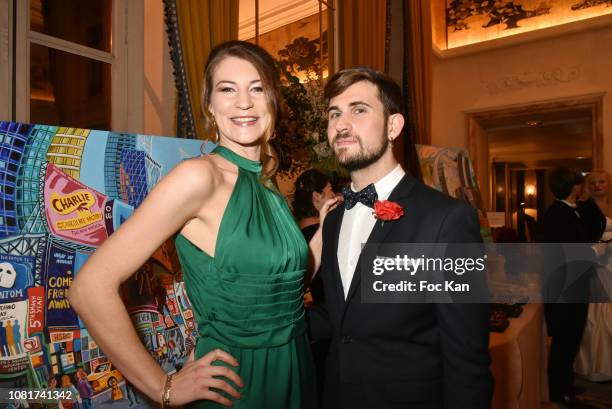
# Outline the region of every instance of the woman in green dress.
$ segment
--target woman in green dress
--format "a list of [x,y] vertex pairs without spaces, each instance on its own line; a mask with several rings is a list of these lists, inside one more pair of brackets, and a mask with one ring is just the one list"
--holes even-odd
[[[310,241],[310,251],[283,198],[272,186],[271,179],[276,169],[277,159],[270,145],[281,104],[280,81],[271,56],[261,48],[246,42],[234,41],[220,45],[211,52],[207,63],[202,93],[202,105],[209,127],[216,136],[218,145],[210,155],[185,161],[163,178],[133,215],[90,258],[80,271],[70,291],[70,302],[102,349],[131,383],[152,399],[165,405],[181,405],[190,403],[199,408],[231,407],[248,409],[308,409],[316,406],[316,382],[306,332],[303,304],[303,282],[308,271],[318,268],[321,246],[321,231]],[[118,286],[133,274],[165,240],[178,231],[176,243],[183,270],[185,283],[198,323],[199,335],[193,357],[176,375],[168,377],[140,342],[118,293]],[[337,198],[327,202],[321,216],[338,203]]]

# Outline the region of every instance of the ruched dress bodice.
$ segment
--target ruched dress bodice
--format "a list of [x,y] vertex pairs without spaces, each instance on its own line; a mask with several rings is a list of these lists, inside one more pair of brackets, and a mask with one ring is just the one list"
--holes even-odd
[[[175,241],[182,267],[186,290],[194,310],[199,332],[195,357],[199,358],[216,348],[224,349],[239,361],[240,367],[234,368],[246,385],[239,390],[244,397],[234,402],[234,408],[290,409],[313,408],[316,401],[314,372],[306,332],[303,301],[303,280],[308,260],[308,247],[290,212],[285,200],[280,194],[264,186],[260,181],[261,163],[249,160],[219,145],[212,151],[238,166],[238,176],[220,224],[213,257],[201,250],[180,233]],[[201,401],[193,405],[199,408],[215,408],[221,406],[209,401]]]

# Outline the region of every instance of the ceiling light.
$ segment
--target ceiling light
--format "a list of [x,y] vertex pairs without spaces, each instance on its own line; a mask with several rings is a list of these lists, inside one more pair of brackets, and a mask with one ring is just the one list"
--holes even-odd
[[526,125],[532,127],[537,127],[542,125],[543,123],[543,121],[539,120],[528,120],[527,122],[526,120]]

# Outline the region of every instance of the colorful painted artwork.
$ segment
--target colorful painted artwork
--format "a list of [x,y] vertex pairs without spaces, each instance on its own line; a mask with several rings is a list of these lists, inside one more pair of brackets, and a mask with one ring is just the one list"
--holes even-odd
[[612,14],[612,0],[447,0],[446,14],[447,36],[447,47],[451,48],[549,27],[608,14]]
[[[201,141],[41,125],[0,122],[0,387],[75,387],[81,400],[90,399],[91,407],[133,408],[149,407],[100,349],[70,305],[67,295],[70,285],[91,253],[131,215],[158,181],[182,160],[199,156],[206,150]],[[169,239],[120,289],[138,334],[152,355],[166,371],[172,372],[181,367],[188,353],[195,344],[197,329],[190,303],[186,295],[173,241]]]
[[454,198],[468,202],[477,210],[481,227],[481,233],[485,241],[492,241],[490,229],[480,191],[467,148],[446,148],[427,145],[415,145],[424,183],[435,189],[445,193]]

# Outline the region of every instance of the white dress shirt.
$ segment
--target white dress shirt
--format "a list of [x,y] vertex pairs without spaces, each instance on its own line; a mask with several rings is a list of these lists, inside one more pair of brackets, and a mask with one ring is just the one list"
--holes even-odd
[[[376,218],[373,214],[373,209],[358,202],[354,207],[349,210],[345,209],[339,234],[337,255],[345,299],[346,299],[363,245],[367,242],[369,236],[376,222]],[[374,184],[375,189],[378,195],[378,200],[386,200],[405,174],[405,172],[399,163],[394,169]],[[353,184],[351,184],[351,189],[355,191]]]
[[566,200],[563,200],[557,199],[564,203],[568,206],[574,209],[578,208],[576,203],[572,203]]

